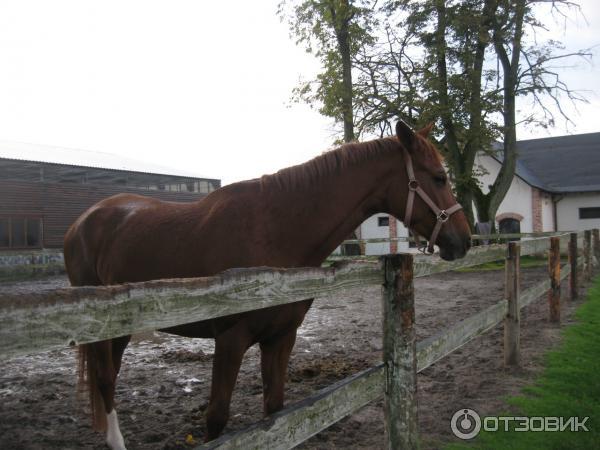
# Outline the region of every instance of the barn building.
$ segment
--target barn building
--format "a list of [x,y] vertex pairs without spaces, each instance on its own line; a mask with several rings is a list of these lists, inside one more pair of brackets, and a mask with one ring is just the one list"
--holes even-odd
[[[502,232],[577,231],[594,228],[600,228],[600,133],[584,134],[518,141],[517,146],[518,155],[516,173],[509,190],[497,213],[496,220],[496,228]],[[378,214],[369,218],[361,225],[356,234],[364,239],[395,237],[408,237],[408,231],[401,222],[386,214]],[[490,155],[481,153],[477,158],[477,163],[487,173],[479,177],[484,190],[493,182],[499,172],[501,165],[498,153]],[[385,243],[367,243],[365,250],[365,254],[384,254],[394,250],[396,246]],[[407,242],[399,242],[397,246],[398,251],[411,251]]]
[[106,153],[85,151],[18,143],[0,142],[0,251],[47,248],[62,248],[64,236],[68,228],[82,212],[100,200],[118,193],[135,193],[164,200],[190,202],[198,199],[220,187],[220,179],[202,177],[180,170],[166,168]]
[[[578,231],[600,227],[600,133],[585,134],[518,141],[517,146],[518,157],[515,177],[508,192],[497,213],[496,222],[498,229],[503,232]],[[488,186],[495,178],[501,167],[499,156],[480,155],[479,163],[490,174],[481,176],[482,186]]]

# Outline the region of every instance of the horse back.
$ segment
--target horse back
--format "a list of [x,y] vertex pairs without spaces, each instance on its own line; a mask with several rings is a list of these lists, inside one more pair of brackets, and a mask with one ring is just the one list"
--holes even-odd
[[67,272],[72,285],[114,284],[164,278],[177,278],[207,276],[232,267],[244,267],[265,265],[265,259],[261,256],[266,230],[261,224],[264,214],[256,183],[245,182],[223,188],[196,202],[187,203],[167,202],[139,195],[121,194],[103,200],[90,208],[79,217],[66,233],[64,250]]
[[153,198],[132,194],[119,194],[98,202],[83,213],[72,225],[67,232],[64,241],[64,254],[67,273],[72,285],[87,285],[110,284],[127,281],[140,281],[133,272],[130,276],[123,272],[122,265],[127,263],[130,258],[129,252],[143,250],[142,241],[150,248],[149,252],[154,254],[161,237],[151,234],[157,223],[160,224],[161,215],[173,215],[174,210],[181,208],[184,204],[165,202]]

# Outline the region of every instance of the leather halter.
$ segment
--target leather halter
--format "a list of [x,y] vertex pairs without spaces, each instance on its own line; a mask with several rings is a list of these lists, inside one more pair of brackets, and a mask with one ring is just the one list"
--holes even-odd
[[[406,228],[410,229],[410,224],[412,216],[415,194],[419,195],[424,202],[430,207],[436,217],[437,221],[426,248],[427,252],[433,253],[435,243],[443,225],[450,217],[454,213],[463,208],[459,203],[457,203],[445,210],[438,207],[421,187],[415,177],[412,160],[411,156],[406,149],[403,149],[407,173],[409,181],[408,184],[408,196],[406,210],[403,222]],[[419,235],[413,230],[412,232],[415,237],[417,242],[417,247],[419,244]],[[422,250],[424,254],[426,250]]]

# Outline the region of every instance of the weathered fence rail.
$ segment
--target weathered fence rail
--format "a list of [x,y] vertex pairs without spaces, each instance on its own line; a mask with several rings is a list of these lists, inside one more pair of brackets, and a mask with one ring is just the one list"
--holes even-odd
[[[578,289],[578,268],[585,275],[591,272],[592,264],[600,260],[600,244],[596,233],[576,233],[533,239],[514,243],[475,248],[462,260],[447,262],[430,257],[402,254],[382,257],[379,262],[340,262],[330,268],[282,269],[259,268],[230,270],[213,277],[177,280],[162,280],[113,286],[69,288],[22,296],[0,294],[0,359],[22,354],[43,351],[202,320],[313,298],[318,299],[351,287],[382,284],[385,316],[384,337],[384,363],[343,380],[239,433],[222,437],[199,448],[291,448],[385,394],[386,428],[386,446],[413,448],[417,447],[416,412],[416,374],[504,320],[512,357],[506,363],[518,362],[518,311],[550,290],[560,292],[560,281],[567,277],[571,278],[570,295]],[[514,299],[513,306],[505,299],[417,344],[415,338],[413,278],[508,258],[507,263],[507,296]],[[518,259],[523,255],[549,252],[549,266],[554,277],[523,292],[518,292]],[[569,263],[556,268],[560,248],[566,249],[569,244]]]
[[[380,263],[372,261],[338,261],[330,268],[274,269],[267,268],[233,269],[213,277],[191,279],[161,280],[112,286],[76,287],[54,290],[50,292],[32,293],[25,296],[0,294],[0,358],[38,351],[44,351],[157,329],[290,303],[309,298],[321,298],[351,287],[382,284],[382,273]],[[507,244],[473,248],[465,258],[449,262],[436,257],[419,255],[414,258],[413,267],[414,278],[469,267],[505,258]],[[523,255],[544,252],[550,246],[547,239],[523,242]]]
[[[549,237],[563,234],[560,232],[533,232],[531,233],[510,233],[481,235],[477,234],[472,235],[472,241],[492,240],[491,241],[497,240],[520,239],[531,239],[543,237]],[[395,242],[410,242],[413,238],[405,236],[401,236],[397,237],[374,238],[364,239],[349,239],[344,241],[341,245],[348,244],[369,244]]]
[[55,290],[42,293],[32,293],[25,296],[0,294],[0,359],[8,356],[55,349],[70,345],[87,343],[204,320],[330,295],[343,289],[381,282],[381,271],[377,263],[342,262],[331,268],[279,269],[261,268],[228,270],[216,276],[191,279],[161,280],[112,286],[76,287]]

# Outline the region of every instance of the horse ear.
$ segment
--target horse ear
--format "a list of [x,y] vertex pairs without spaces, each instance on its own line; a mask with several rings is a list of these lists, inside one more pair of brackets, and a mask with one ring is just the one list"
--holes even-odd
[[396,125],[396,133],[402,145],[409,151],[411,151],[416,136],[414,132],[411,127],[402,120],[399,120]]
[[434,124],[435,123],[431,122],[430,123],[420,130],[418,132],[419,135],[425,138],[430,134],[434,126]]

